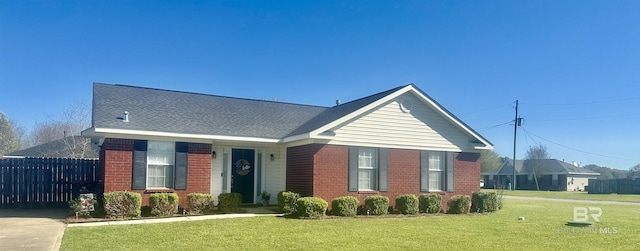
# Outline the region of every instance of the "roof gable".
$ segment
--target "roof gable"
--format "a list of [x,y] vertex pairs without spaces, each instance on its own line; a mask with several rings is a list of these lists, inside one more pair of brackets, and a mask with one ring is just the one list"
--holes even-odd
[[429,107],[460,130],[473,138],[474,143],[477,143],[477,149],[491,149],[493,144],[476,132],[446,109],[413,84],[399,87],[376,94],[354,101],[333,107],[327,110],[322,114],[308,122],[305,126],[300,128],[289,135],[285,141],[298,139],[308,137],[322,137],[323,133],[362,115],[370,112],[380,107],[386,103],[406,93],[411,93],[417,97],[420,101]]

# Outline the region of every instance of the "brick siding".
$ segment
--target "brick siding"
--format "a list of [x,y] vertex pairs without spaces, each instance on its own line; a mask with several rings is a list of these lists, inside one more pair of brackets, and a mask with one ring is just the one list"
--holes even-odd
[[[389,197],[391,205],[394,206],[396,197],[402,194],[420,194],[420,151],[404,149],[389,149],[388,192],[348,192],[348,146],[311,144],[287,148],[287,190],[298,192],[305,196],[311,195],[325,199],[330,203],[332,199],[345,195],[356,196],[363,205],[366,197],[373,195],[380,195]],[[471,196],[472,192],[479,191],[480,163],[478,153],[456,153],[455,157],[454,182],[454,192],[439,192],[443,197],[443,207],[447,210],[446,201],[454,195],[461,194]],[[314,177],[308,177],[311,171]]]
[[[104,168],[103,169],[104,192],[121,191],[132,191],[142,194],[143,202],[143,206],[148,204],[149,196],[153,193],[158,192],[158,190],[131,190],[132,184],[133,148],[134,140],[128,139],[115,139],[107,138],[103,143],[100,154],[100,161]],[[203,193],[210,193],[211,171],[211,144],[193,143],[189,143],[188,164],[188,177],[186,190],[169,190],[166,192],[175,192],[180,197],[180,207],[187,208],[187,195],[194,192]]]
[[304,145],[300,146],[287,148],[286,187],[288,191],[293,191],[305,196],[309,196],[313,195],[314,166],[314,155],[323,145]]

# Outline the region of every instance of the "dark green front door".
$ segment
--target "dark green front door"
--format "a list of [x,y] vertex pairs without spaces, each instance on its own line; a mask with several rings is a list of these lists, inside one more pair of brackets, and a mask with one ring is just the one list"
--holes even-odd
[[255,150],[251,149],[232,149],[232,168],[231,172],[232,176],[231,187],[231,192],[236,193],[240,193],[242,196],[242,203],[253,203],[254,193],[254,185],[255,163]]

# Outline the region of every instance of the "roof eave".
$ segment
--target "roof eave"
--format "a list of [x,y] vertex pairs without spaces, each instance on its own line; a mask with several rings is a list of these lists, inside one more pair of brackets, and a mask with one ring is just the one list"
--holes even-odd
[[305,134],[301,134],[288,137],[285,138],[280,141],[282,143],[288,143],[302,140],[311,139],[331,140],[332,140],[336,137],[332,135],[321,135],[323,134],[312,136],[311,133],[303,133]]
[[157,137],[182,138],[206,140],[220,140],[229,141],[248,142],[271,143],[279,143],[280,139],[265,138],[257,137],[230,136],[224,135],[193,134],[185,133],[166,132],[139,130],[119,129],[109,128],[90,128],[82,132],[82,137],[95,138],[103,138],[118,135]]
[[598,176],[602,174],[598,173],[593,173],[577,172],[567,172],[567,174],[576,175],[583,175]]

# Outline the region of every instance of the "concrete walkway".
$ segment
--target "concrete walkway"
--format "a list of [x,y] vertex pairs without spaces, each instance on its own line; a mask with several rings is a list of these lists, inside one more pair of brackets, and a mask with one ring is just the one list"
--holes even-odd
[[44,250],[59,250],[65,229],[65,225],[64,220],[69,209],[0,209],[0,250],[35,250],[39,251]]
[[597,204],[604,204],[623,205],[627,205],[640,206],[640,202],[633,202],[611,201],[606,201],[592,200],[570,199],[553,198],[539,197],[512,196],[506,195],[505,194],[504,198],[518,199],[529,200],[540,200],[549,201],[570,202],[588,203]]
[[268,216],[273,217],[282,216],[283,214],[274,213],[273,211],[263,208],[244,208],[248,213],[228,214],[210,215],[177,217],[165,218],[143,219],[116,221],[91,222],[85,223],[76,223],[68,224],[67,227],[86,227],[97,226],[120,225],[141,224],[164,223],[170,222],[193,221],[201,220],[220,219],[236,218],[257,217]]

